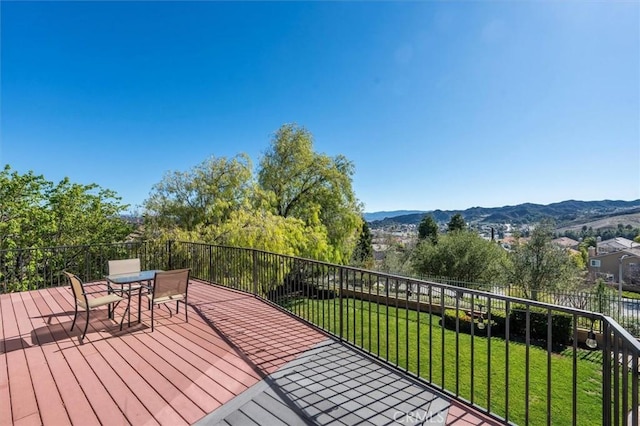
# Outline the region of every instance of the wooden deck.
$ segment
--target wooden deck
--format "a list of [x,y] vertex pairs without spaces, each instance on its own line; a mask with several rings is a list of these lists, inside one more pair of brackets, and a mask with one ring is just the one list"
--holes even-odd
[[[142,308],[142,322],[119,330],[118,325],[108,318],[104,308],[93,311],[85,342],[78,341],[86,320],[83,312],[73,333],[69,331],[74,311],[72,295],[69,287],[0,295],[0,425],[66,425],[166,424],[170,425],[193,424],[255,385],[286,364],[327,339],[326,335],[249,295],[192,280],[189,289],[189,322],[185,324],[184,311],[170,317],[165,309],[156,310],[156,330],[151,334],[149,310]],[[469,412],[465,407],[451,402],[446,424],[491,424],[488,420]],[[137,303],[132,303],[132,321],[137,318]],[[124,306],[116,309],[116,320],[120,319]]]

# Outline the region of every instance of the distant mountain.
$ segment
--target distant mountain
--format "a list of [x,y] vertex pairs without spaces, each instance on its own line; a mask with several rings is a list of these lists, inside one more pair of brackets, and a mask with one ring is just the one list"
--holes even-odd
[[[552,218],[560,226],[579,223],[612,216],[635,213],[640,213],[640,199],[632,201],[611,200],[595,201],[581,201],[571,200],[545,205],[528,203],[517,205],[492,208],[475,207],[464,210],[455,210],[413,211],[407,214],[400,214],[390,217],[389,212],[365,213],[365,219],[370,222],[372,227],[381,227],[396,224],[418,224],[426,214],[431,214],[437,222],[448,222],[454,214],[459,213],[464,217],[467,222],[485,224],[498,224],[503,223],[520,224],[533,223],[546,218]],[[367,216],[378,217],[386,215],[384,219],[367,219]]]
[[386,218],[391,218],[406,215],[418,213],[424,213],[423,211],[417,210],[397,210],[393,211],[382,211],[370,213],[364,213],[364,219],[368,222],[370,222],[378,220],[382,220]]

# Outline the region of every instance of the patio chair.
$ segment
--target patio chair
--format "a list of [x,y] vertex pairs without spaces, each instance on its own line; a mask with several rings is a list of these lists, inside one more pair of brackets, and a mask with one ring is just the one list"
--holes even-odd
[[190,273],[190,269],[181,269],[168,271],[156,272],[152,290],[147,294],[151,308],[151,330],[154,331],[154,309],[156,305],[164,304],[172,317],[171,309],[165,304],[176,301],[176,315],[179,311],[179,302],[185,303],[185,322],[188,322],[187,293]]
[[[139,258],[129,258],[131,259],[109,260],[108,263],[108,272],[109,276],[114,275],[119,275],[136,274],[141,272],[141,263]],[[138,311],[140,311],[140,304],[142,292],[142,289],[149,290],[150,286],[148,282],[146,286],[140,283],[136,284],[129,284],[126,288],[123,286],[113,286],[111,282],[107,279],[107,283],[110,292],[118,294],[124,298],[125,294],[128,299],[127,312],[130,318],[130,299],[132,291],[138,290]],[[111,311],[109,311],[109,316],[111,316]]]
[[108,261],[109,275],[116,275],[132,273],[137,273],[141,271],[141,264],[139,258],[131,258],[133,259],[110,260]]
[[87,315],[85,327],[80,340],[83,340],[87,331],[90,319],[90,310],[102,306],[109,305],[109,312],[113,311],[111,307],[113,304],[113,309],[124,299],[118,295],[110,293],[110,294],[104,296],[92,298],[86,296],[90,294],[100,293],[103,291],[86,292],[84,288],[84,284],[79,277],[66,271],[63,271],[70,281],[75,301],[75,307],[74,318],[70,330],[72,331],[76,322],[78,314],[78,308],[80,307],[86,310]]

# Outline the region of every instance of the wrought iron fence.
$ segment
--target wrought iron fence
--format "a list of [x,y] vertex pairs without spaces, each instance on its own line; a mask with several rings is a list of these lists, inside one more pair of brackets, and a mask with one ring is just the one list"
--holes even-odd
[[93,245],[65,246],[6,250],[0,250],[0,293],[33,290],[68,284],[60,272],[64,270],[72,271],[86,281],[103,279],[107,272],[107,261],[111,259],[140,258],[142,267],[146,269],[164,268],[168,263],[168,245],[164,243],[142,242],[127,242],[129,243]]
[[462,401],[507,423],[524,424],[575,424],[638,425],[638,394],[640,343],[609,316],[586,310],[560,306],[445,284],[249,249],[182,242],[146,242],[118,245],[62,247],[43,249],[8,250],[0,252],[0,281],[3,291],[36,289],[63,284],[57,273],[65,268],[81,275],[84,280],[103,279],[108,259],[140,257],[144,269],[192,268],[192,278],[253,294],[283,309],[345,342],[351,344]]
[[[595,288],[589,291],[570,291],[555,289],[538,290],[536,300],[552,304],[596,312],[612,317],[628,331],[636,337],[640,337],[640,299],[633,299],[619,296],[617,291],[608,286],[604,286],[603,291],[599,291]],[[445,277],[423,275],[415,278],[423,280],[452,285],[458,287],[480,290],[512,297],[528,298],[520,287],[506,284],[499,284],[468,282]]]
[[607,424],[638,425],[638,381],[640,344],[610,317],[598,313],[437,283],[255,250],[176,242],[172,247],[172,258],[181,262],[178,266],[192,266],[193,277],[253,294],[268,301],[335,336],[475,407],[507,423],[526,424]]

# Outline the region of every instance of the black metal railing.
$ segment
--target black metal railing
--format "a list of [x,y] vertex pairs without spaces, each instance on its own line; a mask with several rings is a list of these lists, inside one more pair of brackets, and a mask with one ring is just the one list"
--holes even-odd
[[0,282],[4,290],[27,290],[61,284],[56,271],[66,269],[83,274],[84,279],[100,279],[105,275],[107,259],[140,257],[145,269],[191,268],[193,278],[253,294],[353,345],[460,400],[506,423],[529,425],[574,424],[638,425],[638,392],[640,343],[608,315],[449,285],[250,249],[181,242],[147,242],[127,245],[86,246],[0,252]]
[[[640,298],[634,299],[621,296],[619,292],[609,284],[599,290],[597,284],[591,284],[589,291],[584,288],[573,290],[551,289],[541,289],[536,292],[536,300],[552,304],[596,312],[612,317],[628,331],[636,337],[640,336]],[[447,277],[422,275],[408,277],[434,282],[489,292],[503,295],[531,299],[521,287],[508,284],[482,283],[464,281]]]
[[64,270],[72,271],[86,281],[103,279],[107,272],[107,261],[111,259],[140,258],[142,267],[146,269],[165,268],[168,263],[168,252],[170,245],[166,243],[146,242],[127,242],[129,243],[92,245],[66,246],[4,250],[0,250],[0,293],[33,290],[68,284],[60,272]]
[[638,363],[640,344],[611,318],[598,313],[448,285],[255,250],[187,243],[173,243],[172,248],[173,259],[181,261],[180,266],[191,266],[194,277],[250,293],[267,300],[344,341],[352,344],[459,399],[507,423],[526,424],[617,424],[638,424]]

